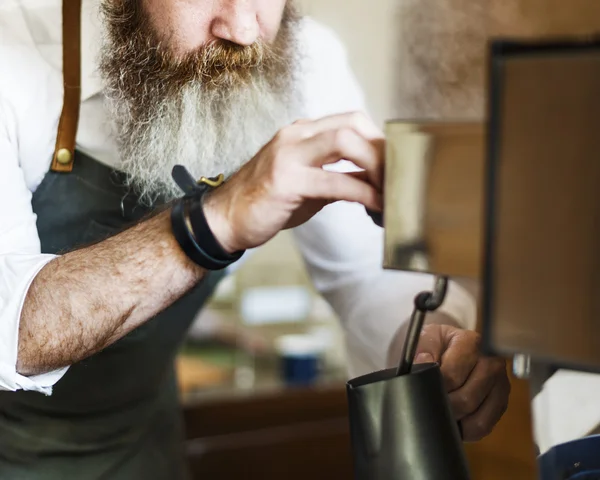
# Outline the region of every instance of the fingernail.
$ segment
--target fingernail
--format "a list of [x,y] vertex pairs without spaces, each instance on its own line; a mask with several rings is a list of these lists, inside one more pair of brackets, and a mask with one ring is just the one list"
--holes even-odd
[[416,356],[415,361],[414,363],[418,364],[429,363],[434,363],[434,359],[432,355],[428,353],[421,353]]

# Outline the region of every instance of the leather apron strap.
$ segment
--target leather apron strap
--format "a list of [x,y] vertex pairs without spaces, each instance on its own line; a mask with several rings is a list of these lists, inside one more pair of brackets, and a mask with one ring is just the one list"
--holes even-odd
[[62,0],[62,18],[63,72],[64,94],[63,107],[59,123],[55,148],[51,170],[57,172],[71,172],[73,164],[81,101],[81,20],[82,0]]

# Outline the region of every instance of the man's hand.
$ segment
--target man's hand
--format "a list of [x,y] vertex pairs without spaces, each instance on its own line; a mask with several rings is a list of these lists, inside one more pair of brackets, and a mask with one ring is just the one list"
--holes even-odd
[[[382,211],[383,146],[384,142],[382,133],[365,115],[354,113],[332,116],[313,121],[300,121],[282,129],[256,156],[245,165],[222,186],[208,195],[204,204],[206,217],[213,232],[224,248],[230,252],[256,247],[265,243],[283,229],[299,225],[307,221],[327,204],[340,200],[358,202],[375,211]],[[345,174],[323,170],[324,165],[335,163],[342,159],[349,160],[365,171],[357,173]]]
[[461,421],[464,441],[477,441],[488,435],[507,409],[510,387],[504,359],[485,357],[479,353],[480,336],[475,332],[446,325],[426,325],[423,330],[416,356],[415,363],[424,363],[435,362],[439,363],[445,382],[452,408],[457,419]]

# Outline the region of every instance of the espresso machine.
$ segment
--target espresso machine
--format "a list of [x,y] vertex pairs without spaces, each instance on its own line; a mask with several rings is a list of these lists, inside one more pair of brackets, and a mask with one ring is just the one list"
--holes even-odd
[[[490,42],[488,61],[488,107],[486,123],[415,120],[395,120],[386,124],[387,145],[383,216],[370,215],[385,231],[384,268],[431,273],[436,277],[431,291],[418,294],[399,366],[353,379],[347,383],[353,456],[357,479],[461,480],[470,478],[460,434],[460,426],[452,419],[438,364],[411,365],[426,314],[442,304],[448,279],[478,285],[478,330],[482,336],[483,353],[512,359],[516,376],[528,379],[534,395],[557,368],[600,373],[600,104],[600,37],[519,40],[497,39]],[[544,480],[600,478],[600,438],[591,436],[552,449],[538,458],[538,478]]]

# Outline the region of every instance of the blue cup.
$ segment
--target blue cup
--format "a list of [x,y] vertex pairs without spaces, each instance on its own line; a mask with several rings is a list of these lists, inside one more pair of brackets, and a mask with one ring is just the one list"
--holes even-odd
[[286,385],[293,386],[309,386],[315,383],[319,374],[320,358],[322,351],[322,346],[318,339],[310,335],[285,335],[278,338],[276,342],[276,348],[279,354],[280,366],[280,373],[283,381]]

